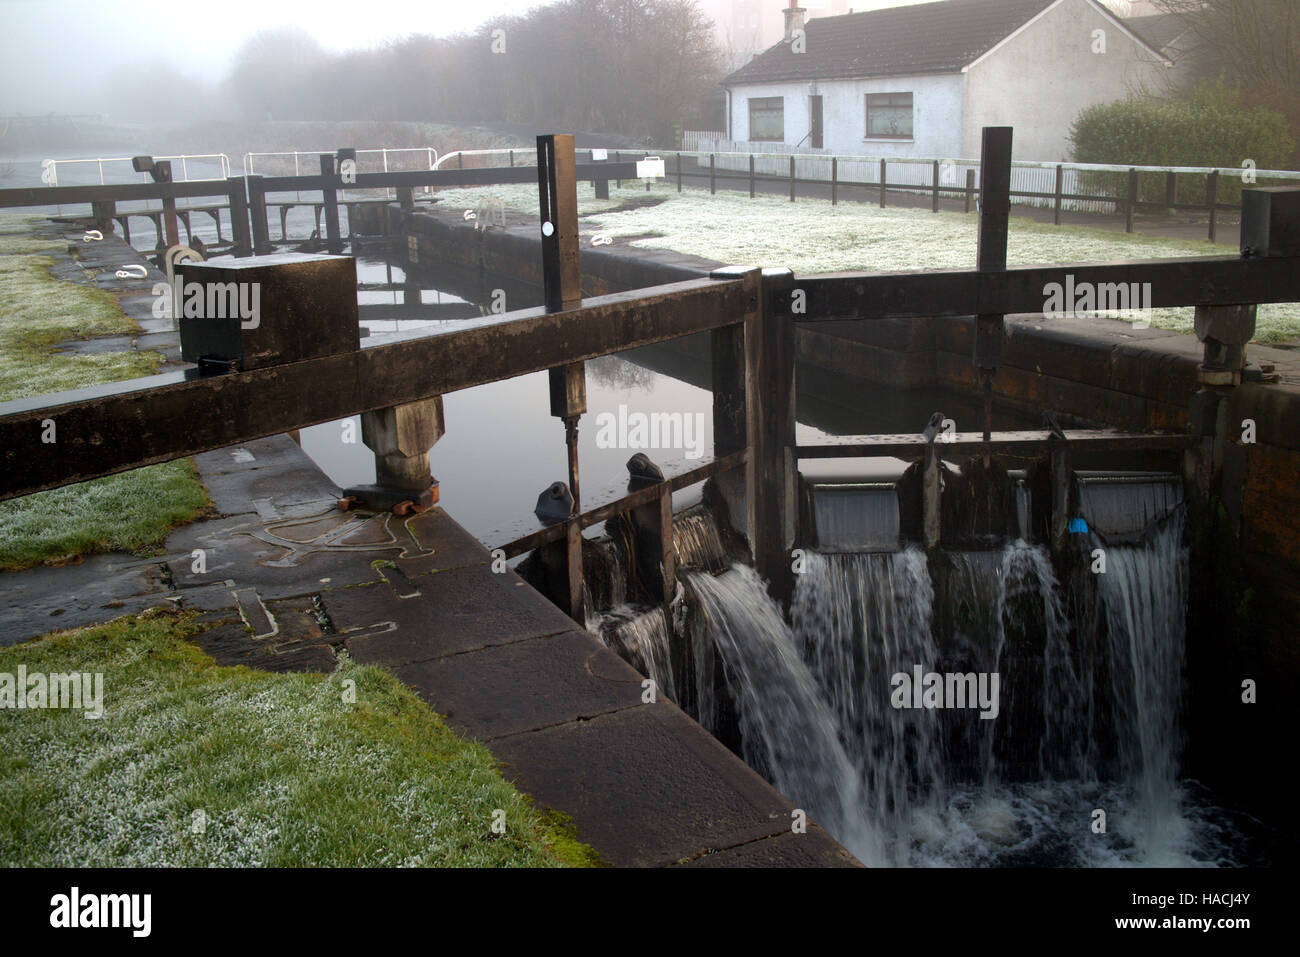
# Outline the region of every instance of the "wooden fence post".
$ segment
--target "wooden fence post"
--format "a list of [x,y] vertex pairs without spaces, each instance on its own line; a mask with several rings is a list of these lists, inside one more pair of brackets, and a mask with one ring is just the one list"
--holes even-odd
[[940,189],[940,164],[938,160],[934,160],[932,166],[932,212],[936,213],[939,211]]
[[1219,174],[1217,168],[1207,175],[1206,190],[1208,214],[1209,218],[1208,227],[1208,237],[1211,242],[1216,242],[1216,217],[1218,193],[1218,184]]
[[882,209],[886,207],[886,166],[887,162],[885,157],[882,157],[880,161],[879,205]]
[[1063,194],[1063,182],[1064,174],[1063,165],[1057,164],[1055,174],[1054,215],[1054,224],[1060,226],[1062,222]]
[[838,175],[837,168],[838,162],[837,157],[832,157],[831,164],[831,201],[833,206],[837,204],[837,183]]
[[796,190],[796,159],[793,153],[790,157],[790,202],[794,202]]
[[1132,233],[1134,229],[1134,213],[1138,198],[1138,173],[1136,169],[1130,168],[1128,176],[1127,191],[1127,199],[1125,205],[1125,233]]

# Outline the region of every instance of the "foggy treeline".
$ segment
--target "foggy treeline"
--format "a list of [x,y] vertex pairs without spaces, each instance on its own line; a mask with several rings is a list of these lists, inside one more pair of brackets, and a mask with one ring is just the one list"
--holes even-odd
[[1176,57],[1189,68],[1180,73],[1183,87],[1209,80],[1220,81],[1235,92],[1243,108],[1264,107],[1284,115],[1293,134],[1300,142],[1300,0],[1153,0],[1156,9],[1176,15],[1184,32],[1177,41]]
[[472,34],[442,38],[412,35],[377,48],[336,54],[323,50],[303,29],[277,30],[254,35],[239,51],[221,88],[225,107],[241,120],[428,120],[600,131],[671,143],[675,126],[712,122],[719,103],[722,58],[713,36],[713,25],[692,0],[563,0],[522,15],[491,20]]

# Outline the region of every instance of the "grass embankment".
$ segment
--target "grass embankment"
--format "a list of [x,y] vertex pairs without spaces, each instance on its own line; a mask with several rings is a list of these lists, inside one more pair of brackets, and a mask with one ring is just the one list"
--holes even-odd
[[344,661],[332,675],[273,674],[218,665],[186,639],[198,629],[191,614],[160,610],[90,628],[60,633],[0,651],[0,673],[85,673],[103,673],[103,718],[89,720],[81,710],[0,710],[0,865],[43,866],[578,866],[599,863],[562,819],[536,811],[498,772],[486,748],[458,737],[415,694],[381,670]]
[[[154,374],[164,359],[156,352],[128,351],[97,354],[56,353],[56,344],[73,339],[138,333],[138,324],[122,313],[115,298],[104,289],[58,280],[49,273],[54,260],[44,252],[60,247],[62,240],[33,238],[31,218],[0,216],[0,401]],[[190,459],[183,459],[0,503],[0,570],[15,570],[42,563],[60,563],[90,553],[116,550],[145,551],[162,542],[169,530],[202,515],[210,502]]]
[[[899,207],[881,209],[875,204],[843,201],[835,207],[820,198],[792,203],[780,197],[761,195],[752,200],[747,195],[688,188],[678,195],[674,181],[659,182],[648,193],[638,184],[610,191],[610,200],[595,200],[590,184],[579,185],[579,212],[586,229],[629,241],[633,247],[668,249],[725,263],[789,267],[797,273],[972,268],[976,261],[977,233],[975,215]],[[1071,263],[1223,255],[1224,247],[1201,241],[1132,235],[1085,227],[1057,227],[1022,218],[1012,218],[1008,238],[1008,263],[1015,265]],[[483,197],[496,196],[517,211],[537,213],[536,189],[524,186],[498,186],[439,191],[439,199],[453,208],[474,208]],[[1276,343],[1300,337],[1300,304],[1264,304],[1258,309],[1256,343]],[[1150,325],[1185,333],[1193,332],[1192,308],[1153,309]],[[658,204],[618,210],[618,205],[661,199]]]

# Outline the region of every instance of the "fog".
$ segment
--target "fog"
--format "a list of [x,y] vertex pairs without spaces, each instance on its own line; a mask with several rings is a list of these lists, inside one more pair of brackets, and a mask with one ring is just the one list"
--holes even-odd
[[[163,0],[0,0],[4,56],[0,60],[0,114],[99,113],[111,120],[180,119],[179,101],[187,97],[204,103],[218,92],[241,46],[260,32],[289,28],[301,30],[326,51],[337,54],[381,46],[412,35],[444,37],[467,33],[498,17],[520,15],[546,4],[541,0],[383,0],[229,0],[214,6]],[[716,21],[716,36],[721,46],[743,42],[725,26],[733,0],[698,0],[700,13]],[[920,0],[850,0],[854,11],[902,5]],[[781,23],[782,0],[768,0],[768,34]],[[803,6],[816,8],[819,0],[803,0]]]
[[210,5],[161,0],[0,0],[4,56],[0,61],[0,113],[103,113],[111,117],[140,117],[141,108],[120,102],[122,93],[143,84],[132,82],[153,75],[166,79],[157,92],[158,101],[177,97],[177,78],[189,89],[213,89],[224,79],[239,46],[261,30],[300,27],[330,53],[372,47],[413,34],[444,36],[470,31],[495,16],[520,14],[541,4],[536,0],[475,0],[471,3],[442,0],[279,0],[230,0]]

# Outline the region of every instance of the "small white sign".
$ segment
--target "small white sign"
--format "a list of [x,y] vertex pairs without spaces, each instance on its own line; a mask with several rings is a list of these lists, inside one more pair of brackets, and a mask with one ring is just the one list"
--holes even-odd
[[591,152],[592,154],[591,158],[593,162],[606,161],[608,157],[608,153],[607,149],[597,149],[593,148]]
[[662,158],[655,156],[649,156],[641,160],[637,161],[637,177],[643,179],[649,179],[665,176],[665,164]]

